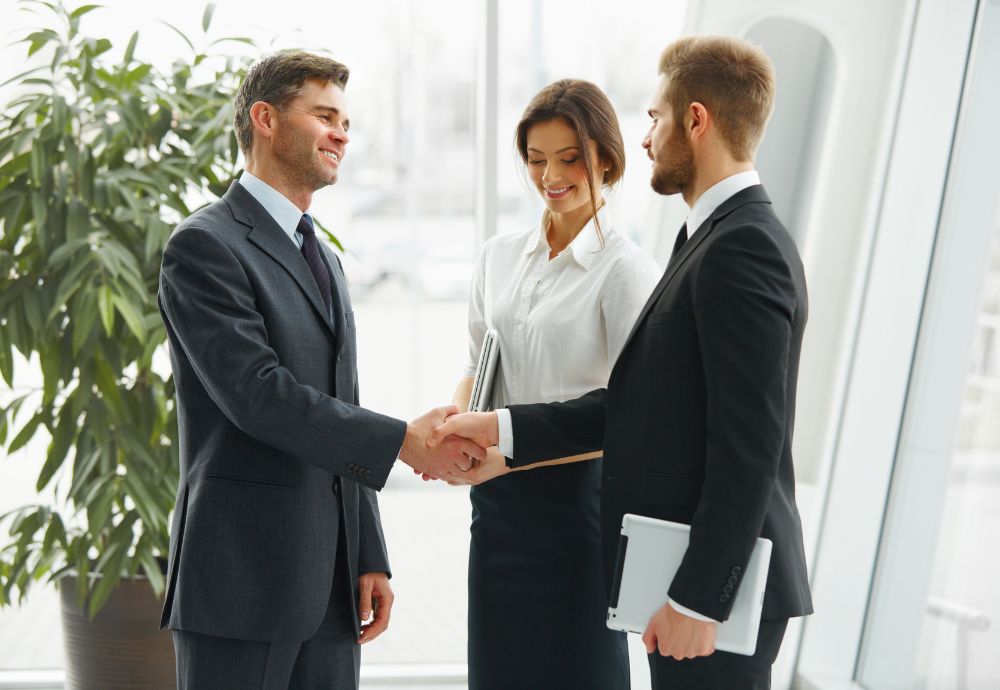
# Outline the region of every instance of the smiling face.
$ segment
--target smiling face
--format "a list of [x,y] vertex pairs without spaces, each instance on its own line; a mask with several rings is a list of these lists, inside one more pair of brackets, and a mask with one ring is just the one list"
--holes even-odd
[[668,195],[683,193],[693,185],[696,170],[692,146],[686,135],[683,121],[675,119],[672,107],[667,99],[668,80],[663,77],[653,103],[648,112],[652,120],[652,124],[642,144],[653,163],[651,186],[659,194]]
[[594,164],[588,186],[588,174],[583,165],[579,141],[576,133],[561,117],[531,125],[527,133],[527,165],[530,177],[551,212],[560,214],[578,210],[583,206],[592,207],[592,193],[598,197],[603,173],[595,141],[588,141],[590,159]]
[[334,184],[338,180],[339,167],[344,157],[348,140],[349,123],[343,89],[331,82],[308,80],[295,98],[277,112],[277,119],[272,146],[274,161],[281,168],[284,178],[301,191],[311,193],[323,187]]

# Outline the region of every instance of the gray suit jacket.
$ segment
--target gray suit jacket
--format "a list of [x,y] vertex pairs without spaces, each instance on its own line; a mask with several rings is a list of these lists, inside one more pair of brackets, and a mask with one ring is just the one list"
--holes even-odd
[[[405,422],[359,408],[354,317],[339,260],[327,247],[323,248],[335,291],[332,320],[302,254],[262,206],[236,182],[221,200],[202,209],[180,224],[164,249],[158,302],[167,332],[177,397],[180,447],[180,480],[172,526],[167,590],[161,626],[222,637],[285,643],[305,641],[320,627],[331,594],[339,523],[343,524],[350,581],[356,583],[359,573],[389,571],[375,492],[383,486],[404,438]],[[345,591],[332,596],[357,596]]]

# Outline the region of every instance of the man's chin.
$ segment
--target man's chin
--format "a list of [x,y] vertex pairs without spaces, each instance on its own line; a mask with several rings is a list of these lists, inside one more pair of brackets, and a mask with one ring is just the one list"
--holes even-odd
[[654,176],[650,182],[651,188],[658,194],[668,196],[677,194],[683,191],[681,187],[674,181],[656,177]]

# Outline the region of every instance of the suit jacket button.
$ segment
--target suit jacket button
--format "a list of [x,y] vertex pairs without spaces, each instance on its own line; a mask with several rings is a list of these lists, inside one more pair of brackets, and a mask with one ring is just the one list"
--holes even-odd
[[342,360],[342,355],[338,355],[336,359],[337,363],[340,363]]
[[738,566],[736,566],[732,568],[731,573],[732,576],[738,576],[741,572],[741,568]]
[[738,578],[735,576],[730,576],[727,581],[729,585],[734,585],[738,582]]
[[730,598],[730,594],[722,594],[719,599],[720,603],[724,604],[728,602]]
[[727,595],[731,594],[733,590],[733,585],[731,584],[726,584],[723,588],[723,592]]

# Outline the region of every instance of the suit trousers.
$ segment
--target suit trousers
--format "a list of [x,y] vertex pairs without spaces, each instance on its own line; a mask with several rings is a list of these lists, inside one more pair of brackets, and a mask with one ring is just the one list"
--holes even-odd
[[222,638],[185,631],[173,631],[173,640],[177,659],[177,690],[358,690],[360,674],[360,646],[355,638],[352,617],[359,615],[353,609],[349,593],[355,584],[348,582],[344,534],[339,535],[333,586],[324,619],[316,633],[309,639],[300,643],[273,643]]
[[761,621],[758,637],[757,649],[753,657],[718,651],[709,656],[679,661],[656,653],[648,655],[652,689],[657,690],[769,690],[771,686],[771,668],[779,652],[788,621],[788,619]]

